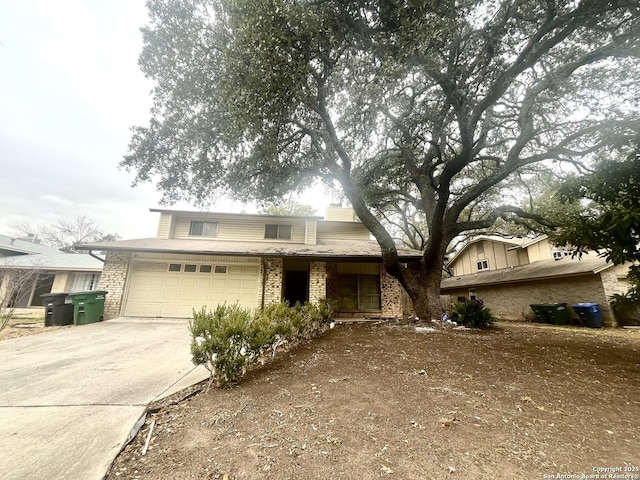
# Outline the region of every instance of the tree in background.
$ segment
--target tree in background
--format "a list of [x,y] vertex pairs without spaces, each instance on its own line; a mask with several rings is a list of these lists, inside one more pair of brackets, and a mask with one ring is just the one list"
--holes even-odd
[[317,210],[311,206],[292,199],[287,199],[273,202],[268,206],[260,210],[259,213],[269,215],[283,215],[306,216],[317,216]]
[[24,235],[39,239],[44,244],[60,250],[64,252],[75,253],[75,246],[79,244],[86,243],[109,241],[117,240],[121,237],[117,234],[106,233],[98,227],[95,221],[84,215],[80,215],[73,220],[65,220],[61,219],[51,225],[34,227],[26,222],[20,222],[12,225],[13,229]]
[[2,259],[0,257],[0,332],[11,322],[14,317],[15,311],[17,307],[19,297],[26,292],[30,292],[33,284],[36,280],[39,272],[36,265],[31,269],[4,269]]
[[[580,165],[638,123],[640,64],[639,10],[635,1],[567,0],[533,1],[456,0],[409,2],[382,0],[337,0],[292,2],[284,0],[148,0],[150,25],[143,29],[144,48],[139,61],[144,74],[156,82],[150,125],[135,128],[123,167],[136,170],[138,182],[158,179],[166,203],[185,198],[204,203],[214,193],[225,192],[241,199],[271,200],[306,188],[318,179],[343,193],[380,245],[385,269],[403,284],[420,318],[439,317],[441,272],[448,245],[463,233],[491,227],[497,221],[524,218],[545,221],[519,205],[531,179],[542,172]],[[394,228],[424,252],[421,261],[403,265],[397,254]]]
[[636,262],[630,269],[629,279],[633,287],[630,294],[640,303],[640,136],[632,148],[622,148],[601,158],[592,172],[582,176],[576,176],[568,180],[560,189],[557,198],[574,213],[565,217],[561,227],[552,237],[553,241],[561,245],[570,244],[580,254],[590,250],[599,250],[606,259],[617,265],[629,262]]

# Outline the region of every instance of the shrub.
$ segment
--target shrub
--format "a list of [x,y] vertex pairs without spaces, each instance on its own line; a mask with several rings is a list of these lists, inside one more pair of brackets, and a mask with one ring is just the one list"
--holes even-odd
[[623,325],[640,325],[640,290],[637,288],[633,288],[623,294],[615,294],[610,297],[610,303],[615,313],[617,320]]
[[285,349],[295,342],[311,339],[324,331],[330,321],[333,309],[329,302],[321,301],[318,305],[312,304],[289,306],[284,303],[271,305],[261,312],[243,308],[237,305],[219,305],[212,311],[203,307],[200,311],[194,311],[193,318],[190,323],[190,331],[192,336],[191,351],[194,364],[203,365],[210,371],[212,379],[222,388],[239,382],[249,365],[259,360],[263,360],[269,355],[274,356],[279,347]]
[[490,327],[495,319],[492,314],[489,308],[484,307],[482,301],[476,300],[468,300],[470,301],[457,302],[453,304],[448,316],[458,323],[468,327],[479,328],[485,328]]

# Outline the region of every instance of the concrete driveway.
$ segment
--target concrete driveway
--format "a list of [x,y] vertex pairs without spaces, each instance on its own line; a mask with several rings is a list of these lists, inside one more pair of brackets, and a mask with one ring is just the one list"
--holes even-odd
[[202,367],[195,368],[191,361],[187,320],[121,318],[99,323],[69,328],[0,342],[0,479],[60,479],[101,480],[150,402],[205,379],[209,373]]

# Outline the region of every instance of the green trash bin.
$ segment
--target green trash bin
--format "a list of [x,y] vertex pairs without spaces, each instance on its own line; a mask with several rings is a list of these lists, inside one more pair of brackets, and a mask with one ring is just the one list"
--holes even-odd
[[73,319],[75,325],[81,325],[103,321],[104,317],[104,305],[105,297],[108,292],[102,290],[88,291],[69,293],[74,309]]
[[570,323],[570,315],[565,303],[557,303],[553,304],[546,304],[544,308],[549,318],[551,323],[558,325],[566,325]]
[[547,309],[547,304],[531,304],[530,306],[534,313],[536,318],[536,323],[553,323],[553,320],[549,316]]

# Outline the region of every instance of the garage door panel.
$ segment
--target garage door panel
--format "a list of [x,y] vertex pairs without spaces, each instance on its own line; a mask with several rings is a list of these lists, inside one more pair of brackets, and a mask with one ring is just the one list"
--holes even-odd
[[152,276],[148,276],[146,281],[149,286],[152,287],[162,287],[164,284],[164,279],[161,277]]
[[199,289],[211,289],[213,283],[212,278],[197,278],[196,281],[195,287]]
[[193,310],[199,310],[204,306],[211,310],[221,303],[233,304],[237,303],[246,308],[254,308],[258,307],[259,269],[256,265],[235,265],[227,266],[227,274],[215,273],[168,272],[168,263],[156,262],[134,262],[131,269],[126,301],[123,312],[127,316],[191,317]]
[[211,299],[211,295],[210,292],[206,291],[198,291],[194,293],[193,298],[194,304],[202,304],[204,301],[205,303]]
[[189,291],[180,290],[178,293],[177,303],[188,303],[192,304],[194,299],[194,296],[193,291],[189,290]]
[[168,276],[164,276],[164,287],[180,287],[181,283],[181,278],[180,280],[179,274],[172,273],[170,274],[165,274]]
[[241,305],[252,305],[256,303],[257,301],[257,295],[253,294],[242,294],[240,298],[240,301]]
[[159,292],[159,301],[163,302],[174,302],[178,300],[178,290],[172,290],[174,289],[170,290],[163,290]]
[[242,280],[241,283],[241,287],[243,290],[252,289],[257,289],[258,287],[258,280],[246,279],[248,280]]
[[180,286],[182,288],[194,288],[196,283],[196,278],[192,276],[186,276],[181,279]]

